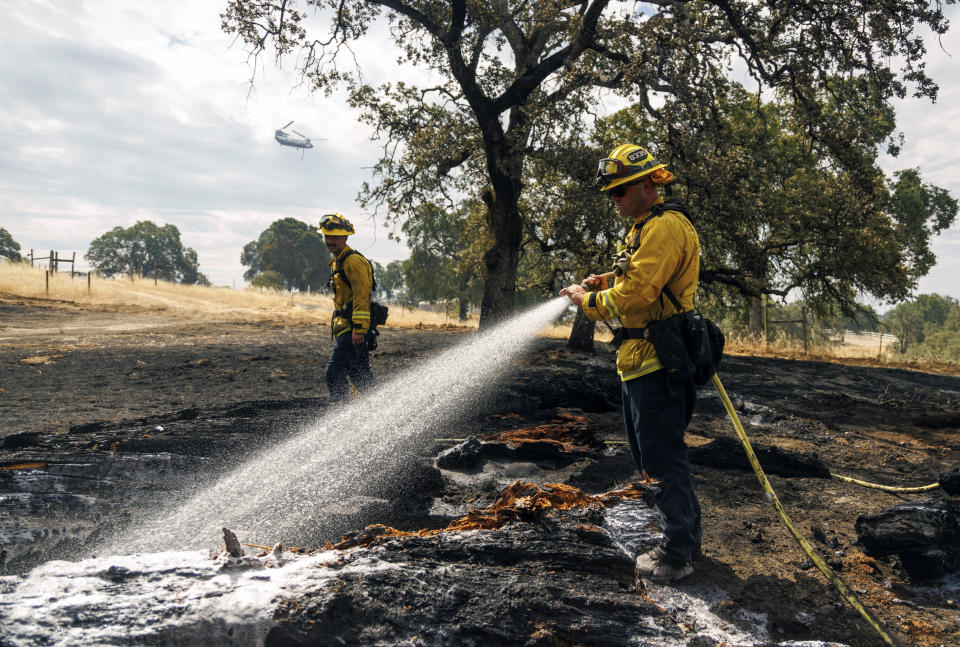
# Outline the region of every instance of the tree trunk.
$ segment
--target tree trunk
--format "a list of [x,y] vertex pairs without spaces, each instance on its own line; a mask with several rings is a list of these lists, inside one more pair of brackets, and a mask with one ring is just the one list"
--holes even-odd
[[578,308],[567,346],[572,350],[594,354],[595,351],[594,342],[594,335],[596,322],[589,320],[586,316],[582,308]]
[[468,297],[469,275],[463,272],[458,278],[458,296],[459,310],[458,315],[460,322],[464,321],[468,318],[470,302]]
[[520,179],[521,175],[522,159],[509,153],[501,141],[487,147],[488,168],[494,189],[484,191],[482,198],[487,207],[487,226],[494,243],[483,255],[485,270],[479,329],[483,330],[512,314],[515,306],[515,297],[517,270],[522,239],[522,220],[518,204],[522,185]]
[[763,335],[763,314],[762,301],[760,297],[749,296],[747,297],[749,308],[749,335],[756,339],[761,339]]

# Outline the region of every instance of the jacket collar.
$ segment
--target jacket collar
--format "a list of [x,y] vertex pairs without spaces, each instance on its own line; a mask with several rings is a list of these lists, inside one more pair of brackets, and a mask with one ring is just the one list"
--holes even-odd
[[328,263],[331,267],[336,263],[338,263],[347,252],[351,250],[351,248],[349,245],[345,245],[344,247],[338,255],[330,260]]
[[651,206],[651,209],[645,212],[636,218],[634,222],[634,226],[639,225],[646,221],[650,216],[653,206],[664,203],[664,198],[660,194]]

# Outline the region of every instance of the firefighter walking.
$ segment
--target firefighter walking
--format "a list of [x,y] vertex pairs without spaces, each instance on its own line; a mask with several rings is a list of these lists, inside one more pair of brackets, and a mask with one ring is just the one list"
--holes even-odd
[[331,399],[336,402],[347,400],[350,394],[350,381],[359,392],[372,387],[377,383],[370,368],[368,343],[371,323],[371,301],[374,282],[371,263],[361,254],[347,245],[347,237],[355,233],[353,225],[341,214],[330,214],[323,218],[317,231],[323,234],[326,247],[333,257],[329,264],[331,272],[331,285],[334,290],[334,310],[331,325],[334,348],[327,365],[326,380]]

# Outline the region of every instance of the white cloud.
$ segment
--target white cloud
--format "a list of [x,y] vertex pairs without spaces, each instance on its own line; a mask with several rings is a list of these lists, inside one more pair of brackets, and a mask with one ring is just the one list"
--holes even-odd
[[[0,223],[25,248],[84,252],[93,238],[116,226],[128,226],[145,219],[177,225],[185,244],[198,250],[202,270],[216,283],[229,284],[244,271],[238,260],[242,246],[278,218],[290,216],[308,222],[318,221],[323,211],[348,213],[361,227],[353,243],[382,263],[407,256],[406,248],[375,235],[362,224],[370,217],[354,201],[378,149],[342,98],[312,95],[294,77],[292,61],[283,69],[264,64],[250,92],[247,55],[219,30],[223,2],[100,2],[6,2],[0,10],[0,37],[6,45],[0,72]],[[295,128],[315,138],[315,148],[301,156],[299,151],[280,147],[273,139],[274,129],[295,118]]]
[[[143,218],[178,226],[185,245],[197,249],[202,269],[215,283],[229,285],[244,272],[238,258],[243,246],[277,218],[292,217],[314,224],[325,211],[346,213],[359,228],[351,244],[383,263],[409,255],[354,200],[380,150],[342,96],[314,94],[297,78],[293,57],[277,67],[269,56],[261,59],[252,92],[248,83],[251,73],[245,51],[219,28],[224,0],[131,2],[124,0],[5,0],[0,6],[0,41],[5,45],[0,64],[0,222],[24,248],[84,252],[93,238],[116,226],[128,226]],[[907,141],[899,160],[884,160],[887,169],[919,166],[924,178],[960,197],[960,161],[954,142],[960,141],[960,86],[952,73],[954,59],[931,47],[929,72],[942,86],[937,104],[904,101],[897,108]],[[423,80],[412,66],[398,68],[385,22],[373,24],[365,42],[353,50],[367,80]],[[960,224],[935,242],[941,262],[919,288],[960,296],[952,278],[960,274]],[[313,138],[316,147],[303,154],[275,143],[272,132],[293,118],[295,128]],[[960,54],[956,28],[943,41],[952,56]],[[609,111],[621,106],[617,98],[607,98]],[[960,9],[951,7],[951,20],[960,20]],[[322,14],[308,18],[311,24],[322,24]]]

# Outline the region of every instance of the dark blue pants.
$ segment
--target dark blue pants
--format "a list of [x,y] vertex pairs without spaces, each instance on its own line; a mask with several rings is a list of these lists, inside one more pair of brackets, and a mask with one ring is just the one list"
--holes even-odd
[[663,546],[666,559],[675,562],[690,562],[698,556],[701,542],[701,510],[694,492],[684,436],[695,406],[696,392],[692,382],[682,385],[670,383],[662,369],[622,383],[624,421],[632,455],[639,468],[660,481],[661,491],[654,504],[662,519],[662,528],[667,541]]
[[326,380],[332,401],[343,401],[349,398],[350,394],[348,378],[360,392],[376,385],[376,381],[371,371],[369,360],[369,353],[366,342],[359,347],[352,346],[352,333],[346,332],[335,338],[334,348],[327,365],[326,374]]

